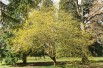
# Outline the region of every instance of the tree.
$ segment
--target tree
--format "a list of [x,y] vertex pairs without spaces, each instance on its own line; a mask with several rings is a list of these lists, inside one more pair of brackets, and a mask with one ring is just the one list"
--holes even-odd
[[[102,46],[103,42],[103,25],[102,27],[103,20],[102,22],[103,18],[102,20],[103,14],[103,10],[102,12],[103,5],[102,7],[103,2],[100,0],[93,0],[92,5],[90,9],[90,10],[89,14],[88,19],[90,22],[88,25],[87,31],[89,32],[92,31],[92,35],[93,37],[91,38],[95,39],[94,42],[94,44],[90,46],[90,50],[93,55],[93,56],[97,56],[95,55],[99,56],[101,52],[101,54],[102,54],[102,50],[103,50]],[[93,53],[94,51],[95,53],[96,54]],[[94,48],[95,48],[95,49],[94,50]],[[102,55],[101,55],[101,56],[102,56]]]
[[[4,41],[0,44],[6,43],[4,44],[7,46],[5,46],[3,50],[4,50],[4,52],[2,50],[3,54],[5,51],[5,54],[4,53],[5,57],[2,58],[8,57],[6,59],[7,61],[9,56],[11,59],[14,54],[10,52],[12,51],[11,50],[9,46],[10,44],[10,38],[13,37],[12,32],[13,29],[19,29],[17,28],[21,27],[22,23],[26,18],[27,14],[29,11],[29,7],[33,7],[31,6],[35,5],[34,2],[33,2],[30,0],[26,1],[28,0],[24,1],[20,0],[19,1],[11,0],[9,2],[9,4],[6,4],[1,1],[0,2],[0,24],[2,25],[2,29],[0,27],[0,30],[2,30],[2,33],[0,40]],[[9,61],[8,63],[10,63]],[[15,57],[14,58],[15,60]]]
[[[17,54],[21,53],[22,55],[23,64],[27,62],[26,59],[29,55],[41,50],[44,50],[48,55],[54,62],[55,65],[56,63],[56,57],[61,56],[59,57],[68,56],[82,56],[82,60],[85,64],[87,62],[85,59],[89,60],[88,59],[86,55],[87,51],[87,45],[88,47],[91,43],[92,45],[93,40],[90,40],[91,36],[91,32],[86,32],[84,26],[83,21],[84,23],[84,18],[85,12],[84,7],[86,7],[88,9],[89,2],[85,1],[85,2],[82,0],[82,5],[78,4],[78,1],[76,0],[62,0],[61,3],[63,4],[60,4],[61,8],[59,11],[59,19],[57,20],[54,19],[54,11],[52,7],[50,6],[45,6],[40,10],[42,11],[39,11],[35,9],[36,7],[34,6],[38,6],[39,0],[32,1],[30,0],[23,1],[21,0],[17,1],[11,0],[9,5],[7,5],[7,11],[2,14],[4,14],[5,22],[5,29],[7,29],[6,33],[11,33],[9,37],[5,39],[8,41],[5,41],[7,45],[10,45],[10,52],[13,54]],[[75,16],[80,17],[81,17],[81,21],[79,21],[72,16],[72,13],[65,12],[63,8],[67,8],[69,7],[72,11],[76,11],[76,12]],[[46,5],[47,1],[44,1],[44,4]],[[11,19],[9,22],[9,18],[11,18]],[[51,1],[48,2],[51,4]],[[52,8],[47,8],[47,7],[51,7]],[[30,8],[33,7],[33,9]],[[79,24],[82,23],[81,25]],[[12,8],[12,12],[11,10]],[[16,19],[16,23],[15,21]],[[65,48],[62,48],[63,47]]]
[[[81,46],[86,46],[90,44],[90,43],[87,44],[88,41],[89,43],[89,39],[90,35],[88,33],[86,34],[87,33],[81,34],[84,32],[80,31],[80,30],[78,21],[71,16],[72,15],[64,12],[65,11],[60,11],[60,20],[56,21],[55,20],[53,15],[53,11],[51,11],[45,12],[47,11],[46,7],[45,10],[41,11],[38,11],[34,9],[28,16],[28,20],[27,18],[25,25],[24,23],[23,28],[18,29],[20,30],[15,30],[14,33],[14,37],[12,39],[12,45],[11,45],[13,52],[17,52],[15,53],[22,52],[23,54],[27,54],[24,56],[28,56],[30,53],[36,53],[34,52],[39,50],[37,49],[44,49],[45,51],[48,55],[54,62],[55,65],[56,61],[56,59],[57,53],[59,55],[57,51],[59,51],[58,48],[62,47],[66,47],[62,49],[64,50],[63,51],[67,50],[66,54],[74,54],[75,50],[73,53],[69,51],[69,50],[73,45],[73,49],[74,49],[78,50],[77,49],[76,47]],[[80,52],[83,51],[82,48]],[[66,48],[68,49],[65,49]]]

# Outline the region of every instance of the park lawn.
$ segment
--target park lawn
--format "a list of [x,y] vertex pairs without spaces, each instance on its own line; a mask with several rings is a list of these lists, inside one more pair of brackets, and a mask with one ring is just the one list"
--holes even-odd
[[[28,57],[27,60],[27,62],[52,62],[52,60],[48,57],[45,58],[45,60],[42,56],[41,58],[39,57]],[[67,58],[63,57],[64,58],[57,58],[57,61],[80,61],[81,59],[82,58],[74,57],[76,58],[72,57]],[[22,62],[22,60],[19,60],[18,63]],[[99,59],[98,58],[98,60],[99,60]]]
[[[19,65],[17,66],[5,65],[1,65],[0,63],[0,68],[54,68],[54,66],[53,65],[52,61],[53,62],[49,57],[45,57],[47,58],[45,60],[42,56],[42,58],[38,57],[28,57],[27,60],[28,63],[34,63],[34,65],[30,65],[24,66],[20,65],[22,66]],[[103,57],[89,57],[89,60],[93,61],[93,64],[90,65],[98,65],[102,66],[103,64]],[[57,59],[57,62],[63,62],[67,61],[70,62],[77,61],[81,61],[81,58],[74,57],[70,57],[68,58],[61,58]],[[73,66],[70,64],[68,64],[66,68],[79,68],[78,65]],[[59,65],[55,67],[56,68],[63,68],[63,65]],[[20,60],[16,63],[22,63],[22,61]],[[42,64],[41,65],[41,63],[42,63]],[[50,64],[49,65],[49,63],[50,63]],[[46,66],[46,64],[47,64],[47,65]]]

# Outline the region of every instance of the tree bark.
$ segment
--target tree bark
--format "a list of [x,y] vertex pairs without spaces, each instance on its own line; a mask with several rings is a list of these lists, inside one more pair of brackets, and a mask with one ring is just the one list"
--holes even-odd
[[86,64],[90,61],[89,60],[86,54],[84,52],[82,58],[82,63],[85,64]]
[[24,65],[25,64],[27,63],[27,55],[25,54],[23,54],[22,60]]
[[74,3],[76,7],[76,10],[78,14],[78,16],[81,16],[79,9],[79,5],[78,5],[77,1],[73,0]]
[[56,58],[54,57],[50,57],[53,61],[54,62],[54,66],[56,66]]

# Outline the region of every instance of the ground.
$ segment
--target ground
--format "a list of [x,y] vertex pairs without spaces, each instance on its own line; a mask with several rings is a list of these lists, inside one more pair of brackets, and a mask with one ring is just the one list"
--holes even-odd
[[[84,65],[80,64],[80,62],[81,58],[74,57],[71,57],[67,58],[58,58],[57,61],[57,66],[55,68],[103,68],[103,57],[89,57],[89,59],[91,62],[86,65]],[[42,56],[42,58],[36,57],[28,57],[28,62],[27,60],[28,64],[24,65],[24,63],[23,65],[21,60],[18,61],[17,65],[12,66],[10,65],[4,65],[6,64],[0,65],[0,68],[54,68],[53,64],[52,60],[48,57],[47,56],[45,60]]]

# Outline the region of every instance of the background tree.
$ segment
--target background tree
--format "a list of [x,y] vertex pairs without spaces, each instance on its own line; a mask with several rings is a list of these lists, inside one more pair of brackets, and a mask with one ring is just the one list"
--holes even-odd
[[10,40],[11,37],[13,37],[12,31],[14,30],[12,29],[17,29],[21,27],[22,27],[22,25],[24,21],[27,17],[27,15],[30,10],[29,8],[32,7],[32,8],[35,7],[36,3],[36,1],[26,0],[27,1],[18,0],[20,1],[10,0],[9,3],[10,4],[6,4],[1,1],[0,2],[0,7],[3,9],[0,9],[2,15],[0,16],[1,20],[0,18],[0,24],[2,25],[2,29],[0,30],[2,30],[2,34],[0,40],[4,40],[3,41],[6,45],[4,51],[7,50],[5,53],[6,56],[7,54],[7,58],[5,58],[9,61],[10,61],[8,57],[11,57],[11,60],[13,58],[10,56],[12,56],[13,53],[9,53],[11,52],[11,47],[9,46],[11,41]]

